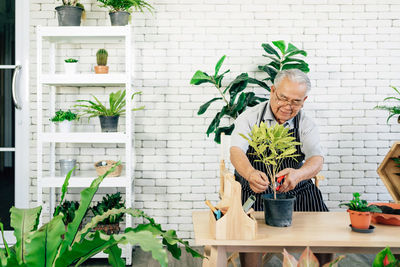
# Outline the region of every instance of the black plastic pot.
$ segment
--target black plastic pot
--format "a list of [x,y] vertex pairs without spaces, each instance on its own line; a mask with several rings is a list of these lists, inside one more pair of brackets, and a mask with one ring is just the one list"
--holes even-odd
[[80,26],[81,22],[81,18],[83,10],[81,7],[71,6],[59,6],[55,8],[57,12],[58,16],[59,27],[60,26]]
[[119,115],[115,115],[117,116],[99,116],[101,128],[102,132],[117,132],[118,126]]
[[271,226],[284,227],[289,227],[292,223],[292,216],[294,208],[294,204],[296,197],[291,195],[281,194],[277,194],[277,199],[274,199],[273,194],[263,194],[262,197],[264,205],[264,212],[266,225],[267,224]]
[[111,22],[112,27],[113,26],[123,26],[127,25],[129,21],[129,17],[130,13],[125,11],[120,11],[116,12],[111,12],[109,13]]

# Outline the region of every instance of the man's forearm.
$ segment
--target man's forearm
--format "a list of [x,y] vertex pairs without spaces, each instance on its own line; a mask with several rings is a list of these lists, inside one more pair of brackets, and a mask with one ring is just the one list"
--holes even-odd
[[238,173],[247,180],[250,175],[250,173],[255,170],[254,169],[250,163],[246,155],[239,147],[233,146],[230,149],[230,160],[233,165]]
[[323,163],[323,157],[321,156],[313,156],[309,158],[308,158],[300,169],[298,170],[300,173],[301,180],[305,180],[310,179],[318,174],[321,169],[322,169]]

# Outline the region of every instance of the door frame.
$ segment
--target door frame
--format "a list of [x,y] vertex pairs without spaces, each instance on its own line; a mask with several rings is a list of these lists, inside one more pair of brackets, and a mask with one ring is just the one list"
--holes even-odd
[[16,85],[17,97],[22,109],[16,109],[15,116],[15,162],[19,167],[15,169],[15,206],[18,208],[29,208],[29,202],[30,160],[29,162],[30,154],[29,129],[30,123],[29,110],[29,55],[30,50],[29,27],[30,1],[22,0],[15,0],[15,65],[22,65]]

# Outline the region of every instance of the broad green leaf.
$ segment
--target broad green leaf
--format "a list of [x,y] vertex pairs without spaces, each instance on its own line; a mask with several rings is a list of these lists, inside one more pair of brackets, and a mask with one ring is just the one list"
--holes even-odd
[[308,246],[303,252],[300,257],[299,260],[298,267],[319,267],[319,263],[318,260],[312,252]]
[[230,100],[230,105],[234,105],[233,104],[235,101],[237,94],[241,92],[247,87],[248,81],[248,75],[247,73],[243,73],[238,76],[235,79],[227,88],[229,88]]
[[279,59],[281,58],[279,54],[271,45],[265,43],[263,44],[262,45],[263,49],[269,54],[271,54],[276,55]]
[[224,133],[226,134],[224,135],[231,135],[232,131],[233,132],[235,125],[233,124],[229,125],[231,126],[222,127],[218,127],[215,132],[215,136],[214,141],[219,144],[220,144],[221,140],[221,134]]
[[17,259],[19,264],[26,263],[25,259],[26,251],[26,242],[29,235],[31,231],[36,230],[39,222],[39,216],[43,207],[39,207],[28,209],[20,209],[13,207],[10,210],[11,214],[10,218],[11,220],[10,224],[14,229],[14,235],[16,238],[16,242],[15,246]]
[[[220,122],[220,120],[224,114],[221,115],[222,111],[218,113],[217,113],[212,121],[209,126],[206,132],[206,133],[208,137],[210,133],[214,132],[217,127],[219,126]],[[223,111],[225,113],[226,108]],[[227,106],[223,107],[225,108],[225,107]]]
[[205,113],[206,109],[207,110],[211,103],[217,100],[221,100],[223,98],[219,97],[215,97],[217,98],[214,98],[202,105],[200,107],[197,113],[197,115],[201,115]]
[[265,83],[254,78],[249,77],[248,79],[248,83],[255,84],[256,84],[264,88],[265,89],[267,89],[270,93],[270,87]]
[[285,54],[288,54],[294,51],[298,50],[300,50],[291,43],[288,43],[288,47],[286,51],[285,50]]
[[191,80],[190,83],[191,84],[195,85],[199,85],[203,83],[210,82],[208,83],[213,83],[212,77],[211,77],[206,73],[199,70],[197,71],[196,71]]
[[276,58],[276,56],[267,55],[263,55],[263,57],[266,57],[270,59],[274,62],[278,64],[280,64],[280,60]]
[[215,72],[214,77],[217,77],[219,71],[221,67],[221,66],[223,63],[226,57],[226,55],[224,55],[224,57],[223,55],[217,63],[215,67]]
[[108,258],[108,263],[113,266],[116,267],[125,267],[126,265],[125,261],[124,261],[121,256],[122,254],[122,250],[116,245],[114,245],[104,250],[105,253],[109,255]]
[[292,52],[286,54],[287,57],[290,57],[295,55],[300,54],[306,57],[307,56],[307,52],[303,50],[299,50],[298,49],[291,51]]
[[269,65],[269,64],[262,66],[258,66],[259,70],[261,70],[267,72],[267,74],[271,77],[275,77],[277,74],[277,70]]
[[298,63],[303,64],[307,66],[309,65],[305,62],[305,61],[301,59],[293,58],[287,57],[289,58],[287,58],[281,62],[284,65],[290,63]]
[[308,66],[307,66],[303,64],[285,64],[282,68],[282,70],[291,69],[300,69],[302,71],[306,73],[310,71],[309,70]]
[[284,41],[282,40],[278,40],[280,41],[272,41],[273,44],[280,50],[282,54],[285,54],[286,46]]
[[28,238],[26,245],[26,262],[27,266],[48,267],[52,267],[56,256],[58,248],[62,242],[61,235],[65,233],[65,226],[62,220],[63,215],[58,215],[52,219],[49,223],[44,224],[40,229],[32,233]]
[[386,248],[379,252],[376,256],[373,262],[373,267],[382,267],[383,265],[383,261],[386,255],[389,262],[393,262],[396,260],[389,247],[386,247]]

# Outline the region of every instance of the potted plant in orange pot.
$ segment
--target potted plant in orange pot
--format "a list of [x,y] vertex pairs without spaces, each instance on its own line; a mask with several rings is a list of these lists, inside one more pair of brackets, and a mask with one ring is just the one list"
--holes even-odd
[[95,73],[98,74],[106,74],[109,72],[109,68],[107,65],[108,54],[107,50],[103,49],[99,49],[96,53],[97,66],[94,67]]
[[373,205],[368,205],[368,201],[360,199],[360,194],[357,192],[353,193],[353,198],[350,202],[346,203],[339,203],[339,207],[345,206],[349,207],[347,211],[350,216],[351,226],[353,230],[366,229],[374,229],[370,227],[372,215],[371,212],[375,212],[380,213],[381,211],[377,206]]

